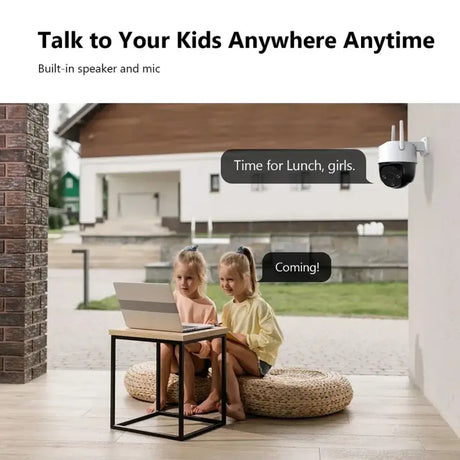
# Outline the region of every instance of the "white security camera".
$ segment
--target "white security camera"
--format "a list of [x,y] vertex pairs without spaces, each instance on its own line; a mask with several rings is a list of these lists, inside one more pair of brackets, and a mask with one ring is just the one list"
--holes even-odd
[[402,119],[400,122],[400,136],[399,141],[395,140],[395,125],[392,126],[391,135],[391,140],[383,144],[378,148],[379,154],[378,158],[380,178],[385,185],[392,188],[401,188],[412,182],[415,176],[417,160],[417,151],[423,156],[428,155],[428,140],[426,137],[417,142],[404,142],[404,125]]

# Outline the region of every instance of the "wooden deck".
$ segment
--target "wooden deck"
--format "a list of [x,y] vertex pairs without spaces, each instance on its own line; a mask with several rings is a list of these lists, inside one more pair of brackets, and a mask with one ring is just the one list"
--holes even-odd
[[[324,460],[341,459],[460,459],[460,440],[439,415],[435,408],[411,385],[406,377],[364,376],[349,376],[356,394],[348,410],[327,417],[299,420],[286,420],[259,418],[250,418],[244,422],[230,422],[227,426],[185,442],[180,442],[112,430],[109,427],[109,371],[54,370],[36,380],[24,385],[0,385],[0,459],[7,459],[130,459],[183,459],[230,458],[234,459],[259,458],[319,459]],[[120,371],[117,376],[117,422],[143,414],[147,403],[134,400],[127,395],[122,384],[124,373]],[[154,418],[142,423],[159,426],[166,431],[174,429],[175,419]]]

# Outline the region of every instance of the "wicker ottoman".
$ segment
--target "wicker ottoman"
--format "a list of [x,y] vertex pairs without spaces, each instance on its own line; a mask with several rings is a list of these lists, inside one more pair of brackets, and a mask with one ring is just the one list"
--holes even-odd
[[[150,361],[133,365],[128,370],[125,376],[124,382],[126,389],[131,396],[142,401],[154,402],[156,397],[156,367],[155,362]],[[197,377],[195,379],[195,397],[197,402],[202,402],[209,395],[211,387],[211,381],[210,377]],[[171,374],[169,379],[167,395],[167,402],[178,404],[178,383],[179,379],[177,375]]]
[[[287,368],[285,369],[273,369],[263,379],[246,376],[239,378],[241,395],[245,410],[248,414],[278,418],[298,418],[311,417],[331,414],[344,409],[352,400],[353,392],[350,382],[344,377],[337,373],[328,371],[308,370],[303,368]],[[132,366],[127,372],[125,378],[125,386],[129,394],[133,397],[144,401],[154,402],[156,393],[155,362],[145,362]],[[197,403],[203,401],[209,393],[211,377],[195,377],[195,390]],[[167,400],[171,403],[178,403],[178,379],[177,375],[171,375],[168,386]]]
[[245,376],[239,378],[241,395],[247,413],[255,415],[280,418],[300,418],[327,415],[343,410],[352,400],[353,392],[350,381],[336,372],[313,370],[309,370],[302,368],[286,368],[284,369],[272,369],[263,379]]

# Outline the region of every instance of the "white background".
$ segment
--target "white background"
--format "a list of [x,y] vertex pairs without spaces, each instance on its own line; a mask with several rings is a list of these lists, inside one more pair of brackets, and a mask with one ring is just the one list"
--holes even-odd
[[[0,36],[0,100],[6,102],[184,102],[460,102],[458,3],[451,0],[388,0],[379,2],[366,0],[303,1],[256,0],[165,2],[131,0],[118,3],[98,0],[71,2],[44,0],[15,2],[2,2]],[[429,113],[430,123],[425,123],[421,117],[409,127],[414,134],[433,137],[435,143],[425,166],[418,173],[410,197],[411,221],[415,229],[409,231],[411,328],[411,367],[416,382],[456,431],[460,433],[458,378],[458,277],[454,276],[459,265],[458,218],[458,180],[455,174],[458,161],[458,130],[454,123],[459,117],[441,116],[437,107],[410,107],[410,119]],[[375,55],[371,50],[334,49],[300,50],[271,50],[261,56],[254,50],[230,50],[225,47],[215,50],[179,50],[173,45],[164,50],[124,50],[117,46],[104,50],[70,50],[42,49],[38,30],[49,30],[56,34],[70,29],[86,36],[93,32],[114,37],[121,30],[143,35],[174,35],[179,31],[195,30],[200,33],[209,30],[227,40],[234,30],[249,35],[268,35],[287,34],[291,29],[301,35],[335,35],[340,45],[349,30],[361,35],[384,35],[398,31],[405,35],[433,35],[436,43],[433,50],[387,50]],[[39,63],[49,65],[53,63],[79,65],[161,65],[160,75],[94,75],[85,78],[79,75],[38,74]],[[428,183],[433,184],[434,196],[421,189]],[[459,110],[455,107],[443,107],[442,111]]]
[[[1,51],[0,69],[1,81],[0,98],[6,102],[184,102],[459,102],[458,79],[458,22],[455,3],[444,0],[430,1],[314,1],[235,1],[230,2],[200,1],[177,1],[161,2],[134,0],[127,2],[90,1],[68,2],[45,0],[37,2],[16,0],[2,4]],[[254,49],[228,49],[226,45],[233,31],[248,35],[287,35],[291,29],[300,35],[334,35],[337,39],[337,49],[272,49],[261,55]],[[174,38],[178,31],[194,30],[201,34],[209,30],[222,37],[223,46],[217,50],[177,49],[175,40],[171,39],[166,50],[122,49],[117,31],[131,31],[140,35],[169,35]],[[359,35],[384,35],[398,31],[406,35],[435,36],[435,46],[433,50],[384,49],[379,55],[368,49],[343,49],[341,45],[349,30]],[[47,65],[55,63],[75,65],[161,65],[161,74],[120,74],[83,76],[75,74],[38,74],[39,63]],[[84,37],[84,49],[43,49],[37,32],[47,30],[57,35],[66,30],[74,30]],[[93,32],[114,38],[112,47],[105,50],[92,49],[87,38]]]

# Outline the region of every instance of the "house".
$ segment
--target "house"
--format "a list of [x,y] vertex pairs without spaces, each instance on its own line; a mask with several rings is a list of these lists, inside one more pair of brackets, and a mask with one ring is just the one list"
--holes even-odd
[[63,204],[64,209],[66,214],[69,218],[73,216],[78,216],[79,210],[79,178],[70,172],[68,171],[62,176],[61,181],[61,189]]
[[[403,230],[407,229],[408,201],[407,189],[394,190],[384,186],[378,177],[377,146],[389,139],[391,125],[407,118],[407,106],[403,104],[87,104],[58,128],[57,135],[81,144],[81,163],[80,222],[84,227],[93,226],[104,219],[104,189],[107,188],[107,219],[152,219],[173,230],[180,231],[189,229],[192,221],[197,222],[197,231],[203,230],[210,219],[215,232],[355,231],[358,224],[377,220],[383,222],[387,230]],[[365,153],[367,160],[367,176],[371,184],[259,184],[231,184],[223,181],[220,172],[220,157],[228,149],[252,149],[359,148]]]

